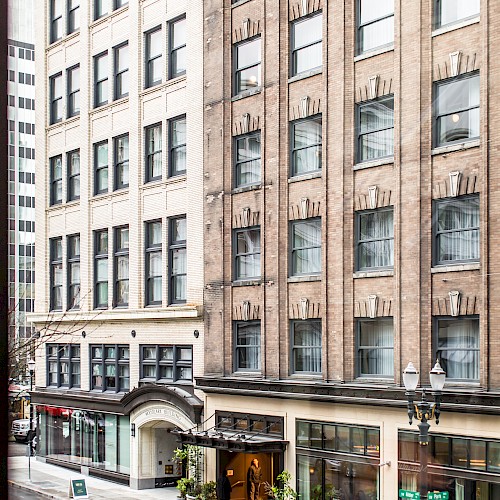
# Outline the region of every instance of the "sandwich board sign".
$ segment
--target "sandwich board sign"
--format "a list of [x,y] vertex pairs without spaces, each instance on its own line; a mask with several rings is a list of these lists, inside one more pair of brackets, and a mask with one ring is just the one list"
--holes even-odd
[[89,498],[86,484],[85,479],[81,478],[82,479],[70,479],[69,498],[83,498],[87,499]]

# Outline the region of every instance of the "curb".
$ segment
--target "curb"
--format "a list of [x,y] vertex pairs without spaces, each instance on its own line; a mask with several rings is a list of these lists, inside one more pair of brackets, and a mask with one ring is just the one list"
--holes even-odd
[[38,489],[29,487],[29,486],[23,483],[18,483],[12,480],[8,480],[7,482],[9,486],[26,491],[29,491],[35,493],[40,496],[47,498],[54,499],[61,499],[66,498],[60,496],[48,493],[41,491]]

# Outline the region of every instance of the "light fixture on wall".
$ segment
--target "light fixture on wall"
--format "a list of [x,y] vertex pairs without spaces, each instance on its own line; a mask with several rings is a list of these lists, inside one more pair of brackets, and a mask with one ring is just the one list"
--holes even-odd
[[197,330],[193,330],[195,331],[193,332],[194,336],[196,339],[199,338],[200,333],[199,330],[195,329]]
[[134,339],[136,336],[136,331],[134,330],[131,331],[131,335]]
[[84,338],[86,337],[86,332],[84,331],[83,330],[81,334],[83,339]]
[[131,426],[131,436],[134,437],[135,437],[135,433],[136,427],[134,423],[132,423]]

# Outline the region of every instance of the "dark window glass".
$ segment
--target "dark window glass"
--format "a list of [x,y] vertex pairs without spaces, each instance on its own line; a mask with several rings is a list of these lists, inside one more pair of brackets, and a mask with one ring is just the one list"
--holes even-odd
[[147,88],[158,84],[162,82],[163,65],[162,54],[163,50],[162,49],[163,45],[162,32],[161,27],[155,30],[146,34],[146,76],[145,87]]
[[321,320],[306,320],[304,321],[292,321],[291,327],[292,339],[292,373],[304,373],[321,374],[322,343]]
[[68,201],[76,200],[80,198],[80,154],[79,150],[68,153],[67,158],[68,185]]
[[394,0],[380,0],[376,2],[372,0],[358,0],[358,53],[362,53],[380,47],[394,43]]
[[68,262],[67,270],[68,274],[68,309],[79,309],[80,305],[80,235],[68,236],[68,252],[67,256]]
[[256,322],[244,323],[235,323],[235,371],[259,371],[261,368],[261,351],[260,328],[260,322]]
[[292,75],[296,75],[306,71],[322,67],[322,14],[320,13],[311,17],[300,19],[292,23]]
[[185,303],[187,294],[187,270],[186,233],[186,217],[179,217],[169,219],[169,304],[180,303]]
[[97,194],[108,192],[108,144],[106,140],[102,142],[94,145],[94,163],[95,167],[94,186],[94,193]]
[[104,105],[108,102],[108,55],[107,52],[94,57],[94,106],[97,107]]
[[122,345],[90,345],[91,361],[91,389],[96,390],[116,392],[127,392],[130,388],[129,359],[129,347]]
[[49,386],[62,387],[80,387],[80,346],[76,345],[47,344],[46,348],[47,362],[47,383]]
[[68,0],[68,20],[67,33],[69,34],[74,32],[80,29],[80,0]]
[[98,19],[102,17],[108,13],[109,6],[108,2],[110,1],[108,0],[94,0],[94,19]]
[[291,271],[292,276],[318,274],[321,272],[321,218],[301,221],[295,221],[291,223],[291,262],[292,266]]
[[437,0],[438,8],[438,25],[442,26],[450,24],[479,15],[480,9],[480,0]]
[[192,353],[192,346],[188,345],[143,345],[141,348],[141,379],[146,381],[167,382],[192,381],[193,358]]
[[320,115],[303,120],[297,121],[291,123],[291,154],[292,158],[291,175],[294,176],[302,174],[321,170],[322,164],[322,119]]
[[50,77],[50,125],[62,121],[62,94],[63,90],[62,85],[62,76],[63,75],[60,74]]
[[62,39],[63,23],[63,0],[51,0],[50,7],[50,15],[51,19],[50,32],[50,42],[53,43],[58,40]]
[[244,136],[236,137],[234,141],[235,153],[235,187],[247,186],[261,183],[261,136],[260,131]]
[[80,114],[80,70],[79,65],[67,70],[67,79],[68,95],[67,112],[68,118]]
[[108,230],[96,231],[94,238],[94,255],[95,261],[94,266],[94,281],[95,285],[94,300],[94,308],[108,308]]
[[260,228],[250,228],[248,229],[239,229],[234,231],[234,252],[235,280],[243,280],[261,277],[260,262]]
[[128,95],[129,91],[129,50],[128,43],[114,48],[114,58],[115,78],[114,87],[115,99],[119,99]]
[[358,351],[359,375],[373,377],[394,377],[394,343],[393,320],[392,319],[358,320],[359,333],[358,344]]
[[127,134],[122,136],[114,138],[114,156],[115,162],[114,177],[115,189],[121,189],[129,186],[129,135]]
[[161,221],[154,221],[146,224],[146,305],[162,304],[162,225]]
[[62,293],[63,279],[63,267],[62,238],[60,237],[58,238],[54,238],[50,240],[50,280],[51,284],[50,307],[51,311],[60,311],[63,307],[63,297]]
[[115,243],[114,266],[115,277],[114,292],[114,306],[128,306],[129,300],[129,227],[121,227],[119,228],[115,228]]
[[186,19],[185,17],[169,23],[169,77],[174,78],[186,73]]
[[62,156],[60,155],[50,159],[51,182],[50,191],[50,199],[51,205],[61,204],[63,197],[62,172]]
[[147,153],[146,164],[147,171],[146,172],[146,182],[161,179],[162,175],[162,128],[160,123],[146,128],[145,138],[146,136],[146,149]]
[[256,88],[261,85],[261,38],[259,37],[248,41],[243,42],[235,46],[234,55],[234,82],[235,94],[239,94],[244,91]]
[[169,177],[184,174],[186,171],[186,117],[184,116],[179,118],[169,121]]

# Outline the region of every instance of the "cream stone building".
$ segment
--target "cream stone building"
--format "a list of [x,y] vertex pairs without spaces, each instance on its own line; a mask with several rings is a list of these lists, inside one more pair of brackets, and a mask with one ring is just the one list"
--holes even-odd
[[137,489],[172,484],[182,473],[171,457],[177,442],[169,430],[196,428],[201,419],[202,401],[194,386],[195,377],[203,374],[203,201],[202,2],[175,0],[97,0],[45,0],[36,6],[37,89],[36,94],[36,193],[37,289],[34,315],[39,347],[36,353],[36,389],[32,397],[37,409],[40,459],[126,483]]

